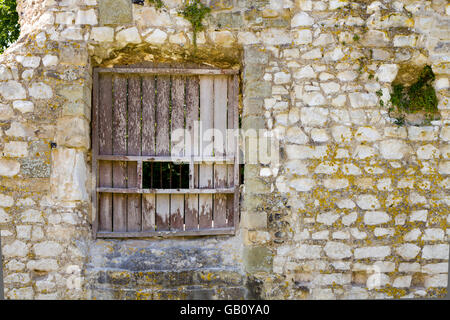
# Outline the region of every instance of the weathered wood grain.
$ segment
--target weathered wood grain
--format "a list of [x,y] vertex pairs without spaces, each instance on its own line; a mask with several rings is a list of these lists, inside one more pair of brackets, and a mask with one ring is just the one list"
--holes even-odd
[[[156,121],[156,155],[161,156],[170,156],[170,138],[169,134],[170,126],[169,122],[170,118],[170,76],[158,76],[157,81],[157,90]],[[156,196],[156,225],[158,231],[169,230],[170,226],[170,196],[166,194]],[[166,183],[166,181],[161,181],[162,183]]]
[[[120,155],[127,155],[127,143],[126,139],[127,131],[127,122],[126,118],[127,110],[127,82],[126,78],[116,75],[114,78],[114,85],[113,130],[113,154]],[[127,230],[127,224],[126,220],[127,212],[127,195],[115,194],[113,196],[113,231],[122,232]],[[118,188],[127,188],[127,163],[118,161],[113,163],[113,187]]]
[[[98,150],[100,154],[112,154],[112,116],[113,112],[112,107],[112,75],[106,74],[99,77],[99,91],[98,114],[98,130],[95,134],[98,136],[99,148]],[[99,195],[98,215],[99,223],[98,227],[100,231],[112,231],[112,194],[108,193],[104,193]],[[112,187],[112,161],[100,161],[98,166],[99,176],[98,186],[103,187]]]
[[[200,76],[200,102],[201,142],[201,154],[204,156],[213,156],[213,133],[211,129],[213,128],[214,93],[214,78],[210,76]],[[213,202],[212,196],[201,194],[199,196],[199,227],[200,229],[212,227],[212,200]],[[201,164],[199,167],[199,188],[213,188],[213,165],[205,164]]]

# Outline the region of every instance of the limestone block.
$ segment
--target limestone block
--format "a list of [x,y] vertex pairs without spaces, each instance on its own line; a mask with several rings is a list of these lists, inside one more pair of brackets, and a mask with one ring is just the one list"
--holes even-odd
[[321,83],[320,85],[323,90],[326,94],[332,94],[338,92],[339,92],[340,88],[341,88],[339,84],[336,82],[328,82],[324,83]]
[[88,87],[84,85],[80,86],[81,85],[68,85],[58,88],[57,93],[58,95],[63,97],[69,101],[72,102],[76,102],[83,101],[87,103],[90,98],[90,92]]
[[3,152],[3,156],[10,157],[26,157],[28,154],[28,144],[27,142],[15,141],[11,141],[6,143]]
[[425,230],[423,236],[422,235],[422,240],[429,241],[433,241],[444,240],[445,234],[444,230],[436,228],[429,228]]
[[40,211],[33,209],[29,209],[20,214],[20,218],[23,223],[43,223],[44,221],[42,214]]
[[[313,92],[311,93],[307,93],[302,96],[302,98],[305,103],[306,104],[310,106],[320,106],[325,104],[326,102],[326,100],[321,93],[317,92]],[[328,109],[327,112],[328,114]]]
[[10,120],[13,118],[14,114],[13,110],[12,109],[9,105],[0,103],[0,121]]
[[0,65],[0,81],[12,80],[12,74],[8,67],[7,67],[4,65]]
[[349,181],[346,179],[325,179],[323,183],[324,187],[331,190],[335,190],[347,188],[349,185]]
[[159,10],[154,7],[145,7],[140,10],[136,10],[134,18],[138,25],[144,27],[142,28],[149,27],[165,27],[173,25],[170,15],[166,12]]
[[294,73],[294,77],[295,79],[314,78],[316,77],[316,74],[311,66],[308,65],[308,66],[303,67],[299,70]]
[[185,36],[183,32],[178,32],[180,33],[173,34],[169,36],[169,42],[172,43],[180,45],[182,45],[186,44],[187,41]]
[[55,19],[55,23],[58,24],[64,24],[68,25],[73,24],[73,22],[75,18],[75,14],[72,12],[58,12],[60,13],[56,13]]
[[395,249],[396,253],[406,260],[410,260],[416,258],[419,253],[421,249],[420,247],[414,244],[402,244],[397,248]]
[[308,59],[306,60],[313,59],[318,59],[322,58],[322,51],[318,48],[314,49],[313,49],[309,51],[308,51],[301,56],[302,59]]
[[302,244],[297,247],[294,251],[294,257],[298,259],[317,259],[321,257],[321,255],[322,247],[318,245],[306,245]]
[[377,198],[373,195],[360,195],[359,197],[358,195],[356,202],[358,206],[359,207],[364,210],[371,210],[380,208],[380,204]]
[[290,182],[290,186],[296,190],[301,192],[305,192],[309,191],[315,186],[315,182],[313,179],[303,178],[297,178],[299,179],[295,179]]
[[11,221],[12,219],[11,215],[6,212],[3,208],[0,208],[0,224],[3,223],[7,223]]
[[300,144],[306,144],[309,140],[308,136],[304,133],[302,129],[296,126],[289,128],[286,132],[286,140],[291,143]]
[[339,72],[337,76],[338,79],[344,82],[347,82],[355,80],[358,76],[358,75],[356,72],[348,70],[340,72]]
[[20,170],[20,164],[19,162],[14,160],[10,160],[0,159],[0,176],[12,177],[18,174]]
[[131,1],[127,0],[99,0],[99,21],[101,25],[123,25],[128,24],[132,22],[132,5]]
[[6,135],[13,137],[27,138],[31,138],[34,137],[34,133],[32,129],[25,124],[17,122],[12,122],[9,129],[5,131]]
[[52,88],[48,85],[42,82],[37,82],[39,83],[33,83],[29,89],[29,92],[30,96],[36,99],[49,99],[53,97],[53,92]]
[[130,28],[119,31],[116,35],[116,41],[117,41],[123,46],[124,46],[130,43],[136,44],[141,43],[141,38],[138,30],[135,26]]
[[355,259],[377,258],[382,259],[391,254],[391,248],[388,246],[375,246],[371,247],[355,248],[354,255]]
[[62,39],[67,40],[83,40],[83,32],[82,28],[78,27],[77,27],[72,26],[68,27],[60,33]]
[[53,241],[46,241],[34,245],[33,248],[34,253],[39,257],[56,257],[62,253],[63,249],[61,245],[60,244]]
[[262,33],[262,41],[267,44],[270,45],[276,45],[291,44],[292,42],[292,38],[290,34],[284,30],[282,29],[272,28],[265,31],[267,32]]
[[351,247],[343,243],[339,242],[334,242],[330,241],[328,242],[327,242],[324,248],[324,250],[327,256],[333,259],[343,259],[348,258],[352,256]]
[[11,196],[0,194],[0,207],[9,207],[13,206],[14,202],[14,200]]
[[114,39],[114,29],[110,27],[93,27],[91,31],[90,39],[94,41],[103,42],[112,42]]
[[16,56],[16,61],[22,64],[23,67],[28,68],[37,68],[40,64],[41,59],[40,57],[32,56],[22,56],[18,55],[20,56]]
[[84,148],[88,149],[90,144],[90,137],[89,135],[90,131],[89,126],[86,120],[82,118],[77,117],[62,118],[57,121],[56,136],[56,141],[58,145],[62,146]]
[[58,64],[58,60],[59,60],[57,56],[48,54],[49,55],[45,55],[42,59],[43,64],[45,67],[56,66]]
[[28,254],[29,250],[27,246],[24,242],[17,240],[16,240],[12,243],[4,246],[2,252],[5,257],[24,257]]
[[98,24],[97,15],[94,9],[90,9],[88,10],[79,10],[76,17],[75,24],[86,25],[94,25]]
[[248,272],[253,272],[264,271],[268,272],[272,270],[273,256],[272,252],[268,248],[262,247],[244,247],[244,263]]
[[416,46],[417,38],[417,36],[413,35],[396,35],[393,40],[393,43],[395,47],[408,47],[406,46],[414,47]]
[[373,107],[377,105],[378,101],[376,94],[372,93],[350,93],[349,96],[350,102],[352,107],[354,108],[358,108]]
[[380,142],[380,152],[383,158],[388,159],[397,160],[401,159],[407,155],[411,152],[411,149],[404,141],[392,139],[391,139]]
[[20,111],[22,113],[26,113],[33,112],[34,110],[34,106],[33,102],[29,101],[17,100],[13,102],[13,108]]
[[423,249],[422,256],[423,259],[448,259],[449,257],[449,245],[447,244],[437,244],[435,245],[425,245]]
[[292,18],[291,23],[291,27],[293,28],[303,26],[310,26],[314,24],[314,19],[304,12],[299,12],[301,13],[298,13]]
[[438,127],[430,127],[432,126],[424,127],[411,126],[407,128],[408,134],[408,138],[413,141],[430,141],[437,140],[439,129]]
[[447,273],[448,271],[448,264],[444,262],[445,263],[437,263],[424,265],[422,268],[422,273],[432,274]]
[[22,85],[18,82],[13,80],[8,80],[10,81],[0,83],[0,93],[3,97],[3,98],[7,100],[11,100],[26,99],[26,91]]
[[448,274],[446,273],[442,274],[441,274],[430,276],[425,278],[425,283],[424,281],[425,288],[429,288],[433,287],[436,288],[440,288],[447,287],[448,283]]
[[167,33],[159,29],[156,29],[149,35],[145,38],[145,41],[152,44],[161,44],[165,42],[168,36],[167,37]]
[[29,300],[33,299],[34,293],[34,292],[32,287],[26,287],[24,288],[14,288],[8,291],[8,292],[6,295],[7,298],[12,299],[18,299]]
[[430,159],[439,158],[440,152],[441,151],[434,146],[430,144],[419,147],[417,150],[417,155],[419,159],[424,159],[428,160]]
[[52,194],[55,200],[68,201],[86,201],[88,198],[86,186],[87,172],[85,156],[83,153],[74,149],[63,148],[59,148],[52,151],[52,171],[50,179],[50,186]]
[[332,34],[324,33],[322,34],[320,34],[318,38],[313,41],[313,45],[316,46],[325,46],[334,42],[334,39]]
[[215,31],[215,32],[210,33],[211,39],[216,45],[225,47],[229,47],[235,44],[236,40],[233,35],[230,31]]
[[392,82],[396,77],[397,73],[399,69],[399,66],[395,64],[382,64],[378,69],[375,75],[375,77],[377,77],[379,81],[384,82]]
[[312,107],[306,107],[301,109],[301,120],[304,126],[323,126],[327,121],[328,120],[329,110],[324,108]]
[[328,133],[326,129],[321,129],[313,128],[310,133],[311,135],[311,139],[315,142],[319,143],[323,143],[329,141],[329,137]]
[[289,73],[283,72],[277,72],[279,73],[275,73],[274,78],[274,83],[277,84],[285,84],[290,82],[291,77]]
[[376,225],[385,223],[391,220],[391,218],[386,212],[378,211],[369,211],[365,213],[364,218],[364,223],[368,225]]
[[294,43],[297,45],[303,45],[308,44],[312,42],[312,34],[311,30],[307,29],[301,29],[303,30],[298,30],[294,32]]
[[325,225],[330,226],[334,223],[339,219],[340,215],[333,211],[326,211],[328,212],[321,213],[317,216],[316,221]]

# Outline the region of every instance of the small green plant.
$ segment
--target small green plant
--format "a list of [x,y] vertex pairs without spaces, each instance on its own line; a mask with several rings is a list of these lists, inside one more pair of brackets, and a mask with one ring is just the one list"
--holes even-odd
[[188,0],[180,13],[183,17],[191,23],[193,30],[193,40],[194,46],[196,46],[197,40],[197,33],[203,30],[204,28],[202,21],[208,13],[210,13],[211,9],[198,0]]
[[401,126],[405,125],[405,117],[403,116],[399,116],[401,117],[395,118],[394,124],[399,125],[397,126]]
[[428,113],[435,113],[439,110],[437,108],[438,102],[436,94],[432,84],[435,78],[435,76],[430,66],[426,65],[421,72],[417,81],[410,86],[405,86],[402,84],[394,84],[390,100],[393,105],[397,107],[399,111],[403,111],[407,113],[415,113],[420,111],[424,111]]
[[354,34],[353,37],[353,41],[357,42],[358,41],[360,40],[360,36],[356,34]]
[[164,4],[162,0],[149,0],[149,3],[153,5],[158,9],[162,9],[160,8],[164,7]]
[[[397,124],[402,125],[405,123],[405,114],[425,113],[425,123],[429,123],[433,118],[433,116],[439,113],[437,108],[438,100],[434,89],[432,83],[435,79],[435,75],[429,65],[426,65],[421,71],[417,81],[409,86],[399,83],[395,83],[392,85],[392,89],[390,101],[392,106],[396,108],[396,113],[402,115],[396,121]],[[394,111],[391,107],[389,111]]]

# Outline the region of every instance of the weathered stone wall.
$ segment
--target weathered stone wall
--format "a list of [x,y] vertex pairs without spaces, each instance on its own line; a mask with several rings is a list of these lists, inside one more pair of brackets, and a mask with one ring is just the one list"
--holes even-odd
[[[42,1],[20,1],[22,37],[0,57],[0,182],[0,222],[7,298],[227,298],[252,297],[270,299],[371,298],[440,296],[446,293],[449,250],[448,235],[450,113],[448,98],[450,8],[446,1],[394,1],[230,0],[206,2],[213,10],[197,40],[197,47],[193,46],[190,24],[177,14],[183,1],[163,0],[165,7],[159,10],[149,3],[132,5],[130,0],[50,0]],[[280,139],[280,164],[246,165],[240,228],[237,237],[205,239],[110,241],[91,240],[91,210],[90,135],[92,67],[144,63],[203,63],[211,66],[241,68],[242,129],[267,129]],[[439,100],[440,119],[419,126],[394,124],[387,111],[390,88],[396,76],[410,77],[425,64],[431,65],[437,78],[434,84]]]

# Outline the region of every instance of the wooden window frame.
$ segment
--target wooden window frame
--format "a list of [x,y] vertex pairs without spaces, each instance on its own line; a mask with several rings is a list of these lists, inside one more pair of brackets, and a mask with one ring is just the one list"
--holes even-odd
[[[182,156],[178,157],[168,156],[139,156],[117,155],[99,155],[99,107],[100,91],[99,76],[106,73],[117,74],[155,75],[186,76],[211,76],[226,75],[231,77],[228,83],[232,91],[232,99],[228,106],[233,108],[233,127],[239,130],[239,70],[230,69],[172,68],[112,67],[114,68],[93,68],[93,86],[92,149],[92,215],[93,221],[92,226],[94,239],[99,238],[159,238],[224,235],[235,235],[238,228],[240,218],[239,203],[240,192],[239,155],[239,145],[237,137],[234,144],[234,155],[230,157],[216,157]],[[231,227],[189,230],[145,231],[132,232],[99,231],[99,212],[98,195],[103,192],[114,194],[198,194],[233,194],[233,226]],[[190,174],[189,189],[142,189],[143,162],[175,162],[189,164]],[[138,188],[106,188],[98,187],[99,175],[99,165],[100,160],[109,161],[121,161],[125,162],[132,161],[137,162],[137,170]],[[194,188],[192,173],[194,169],[194,165],[200,163],[234,164],[233,180],[235,186],[231,188],[214,188],[210,189],[200,188]]]

